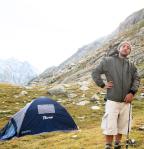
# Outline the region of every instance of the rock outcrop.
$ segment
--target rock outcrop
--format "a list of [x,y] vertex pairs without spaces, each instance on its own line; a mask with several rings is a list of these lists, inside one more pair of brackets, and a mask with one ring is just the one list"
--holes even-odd
[[130,59],[131,60],[138,66],[140,75],[143,76],[144,74],[144,9],[134,13],[125,19],[115,31],[111,34],[106,37],[100,39],[79,49],[77,53],[76,53],[71,57],[57,67],[50,68],[48,69],[38,77],[28,84],[33,85],[44,85],[65,83],[80,82],[87,80],[85,81],[90,81],[91,79],[91,72],[96,66],[100,61],[101,59],[102,58],[115,50],[120,42],[126,40],[131,42],[133,46],[133,49],[131,54]]

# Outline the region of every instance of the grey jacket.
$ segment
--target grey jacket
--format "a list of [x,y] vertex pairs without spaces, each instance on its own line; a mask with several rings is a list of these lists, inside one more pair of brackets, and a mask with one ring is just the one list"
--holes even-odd
[[109,100],[112,100],[118,102],[124,102],[124,99],[127,94],[131,92],[133,94],[135,94],[137,91],[139,86],[140,80],[137,70],[133,63],[132,63],[126,58],[120,58],[117,56],[114,56],[110,57],[105,57],[96,68],[97,69],[94,69],[92,73],[92,77],[96,84],[101,87],[104,87],[105,85],[101,77],[101,74],[104,74],[106,77],[107,81],[113,81],[113,86],[111,89],[107,89],[107,94],[106,98]]

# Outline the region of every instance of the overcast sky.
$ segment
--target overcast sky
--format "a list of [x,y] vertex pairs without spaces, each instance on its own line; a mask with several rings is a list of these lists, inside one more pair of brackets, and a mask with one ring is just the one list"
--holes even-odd
[[132,13],[143,8],[144,8],[144,0],[0,0],[0,59],[4,59],[14,57],[22,61],[29,61],[30,63],[41,71],[42,71],[49,67],[54,65],[58,65],[69,57],[77,51],[81,47],[96,40],[96,39],[106,35],[110,33],[128,16]]

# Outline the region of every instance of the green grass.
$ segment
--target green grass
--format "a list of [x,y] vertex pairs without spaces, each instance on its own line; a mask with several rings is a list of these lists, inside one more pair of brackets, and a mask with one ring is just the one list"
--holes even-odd
[[[68,111],[74,119],[76,123],[79,127],[79,131],[65,132],[54,132],[36,135],[25,136],[20,138],[15,138],[9,141],[0,142],[0,149],[13,149],[11,148],[18,149],[56,149],[103,149],[104,143],[104,136],[103,136],[100,128],[101,118],[104,112],[104,106],[103,97],[101,97],[101,101],[100,110],[93,110],[89,107],[96,104],[92,102],[84,106],[77,106],[71,102],[78,102],[83,93],[80,91],[78,86],[73,85],[68,91],[75,93],[79,95],[72,100],[68,100],[66,96],[50,96],[57,101],[60,98],[66,100],[62,104]],[[4,84],[0,84],[0,101],[1,105],[0,107],[0,111],[8,111],[4,113],[0,112],[0,129],[8,122],[10,116],[17,112],[21,108],[23,107],[34,98],[41,96],[47,96],[47,89],[42,90],[38,87],[33,89],[25,89],[17,86],[13,86]],[[136,147],[134,148],[140,149],[144,149],[144,132],[138,130],[139,126],[144,123],[144,117],[143,119],[144,111],[144,101],[135,99],[133,103],[133,124],[132,131],[129,138],[134,138],[137,142]],[[85,92],[86,95],[83,100],[89,100],[95,92],[99,93],[102,89],[96,88],[94,84],[91,84],[90,88],[91,89]],[[28,94],[20,97],[15,99],[15,95],[19,95],[22,90],[28,91]],[[125,140],[125,136],[123,139],[123,145]],[[131,149],[132,147],[128,147]]]

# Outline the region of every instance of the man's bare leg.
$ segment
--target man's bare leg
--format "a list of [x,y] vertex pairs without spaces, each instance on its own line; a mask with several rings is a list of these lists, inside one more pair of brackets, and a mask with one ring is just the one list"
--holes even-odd
[[121,144],[122,134],[118,134],[114,136],[115,140],[114,147],[114,149],[121,149]]
[[115,136],[115,142],[116,142],[120,143],[122,138],[122,134],[118,134],[116,135]]
[[114,135],[105,135],[105,143],[106,141],[105,149],[111,149],[112,148],[113,136]]

